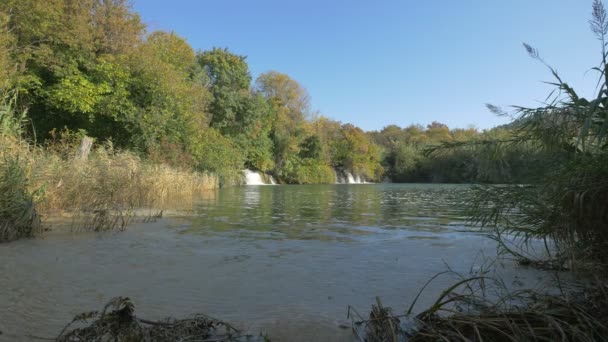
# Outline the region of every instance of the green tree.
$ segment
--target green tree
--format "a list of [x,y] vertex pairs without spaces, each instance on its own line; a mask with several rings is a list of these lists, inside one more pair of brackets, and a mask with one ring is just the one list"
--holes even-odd
[[227,49],[214,48],[213,50],[199,53],[197,57],[197,61],[207,74],[210,81],[209,88],[213,96],[209,109],[211,114],[211,125],[215,127],[225,134],[232,134],[239,130],[244,119],[247,119],[243,110],[251,96],[250,91],[251,76],[246,61],[246,57],[237,55],[232,53]]
[[376,180],[382,176],[382,168],[380,164],[380,156],[379,149],[361,129],[350,124],[345,124],[340,128],[338,136],[333,142],[331,147],[332,161],[335,168],[343,168],[362,175],[369,179]]
[[291,78],[287,75],[275,71],[271,71],[266,73],[261,74],[256,81],[256,91],[263,96],[270,103],[273,113],[271,121],[271,135],[274,146],[274,161],[279,175],[285,173],[285,168],[288,161],[291,157],[290,165],[295,165],[296,163],[292,157],[297,155],[300,151],[300,146],[306,137],[306,118],[309,112],[309,96],[305,89],[296,81]]

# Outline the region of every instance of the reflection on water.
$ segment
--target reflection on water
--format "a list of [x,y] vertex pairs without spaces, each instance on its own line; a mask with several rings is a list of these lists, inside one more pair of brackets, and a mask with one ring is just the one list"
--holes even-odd
[[325,185],[311,186],[247,187],[226,189],[218,193],[217,199],[200,201],[187,233],[208,234],[222,232],[231,232],[240,236],[299,239],[338,239],[349,240],[361,235],[378,237],[384,235],[393,237],[414,232],[425,233],[454,232],[466,229],[462,210],[458,202],[468,187],[460,185],[406,185],[381,184],[377,185]]
[[[274,341],[348,341],[352,339],[350,332],[338,327],[346,321],[346,306],[353,305],[364,313],[378,296],[398,311],[404,310],[418,291],[431,276],[446,269],[446,264],[458,271],[466,272],[481,254],[494,255],[495,244],[479,235],[460,232],[465,228],[458,201],[467,186],[409,185],[353,185],[249,187],[223,189],[197,201],[189,213],[150,224],[135,225],[123,233],[50,234],[44,239],[18,241],[0,246],[0,341],[27,340],[24,335],[55,336],[76,313],[100,308],[113,296],[132,297],[140,316],[155,319],[170,315],[183,316],[202,311],[250,330],[268,332]],[[427,306],[454,279],[440,278],[430,286],[419,303]],[[500,271],[510,280],[535,281],[536,273],[509,267]]]

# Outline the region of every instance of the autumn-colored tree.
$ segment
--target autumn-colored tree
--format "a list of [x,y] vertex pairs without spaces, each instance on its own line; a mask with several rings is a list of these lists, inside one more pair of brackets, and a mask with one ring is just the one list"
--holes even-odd
[[332,160],[336,168],[343,168],[362,175],[369,179],[377,179],[381,176],[382,170],[380,163],[380,154],[378,148],[371,140],[369,136],[364,133],[361,129],[350,124],[344,124],[340,129],[337,139],[333,141],[331,148]]
[[172,32],[148,32],[128,0],[5,0],[0,3],[0,92],[19,93],[19,106],[26,109],[36,137],[41,142],[50,137],[49,132],[67,129],[94,137],[98,141],[112,140],[115,146],[134,150],[158,162],[216,172],[225,178],[233,176],[244,167],[272,173],[282,182],[297,183],[334,182],[334,168],[360,174],[369,179],[379,180],[384,173],[398,181],[429,181],[514,180],[527,157],[518,152],[505,152],[502,165],[492,163],[492,149],[463,148],[455,152],[428,155],[427,149],[448,142],[458,143],[508,138],[509,130],[495,130],[480,132],[473,128],[451,130],[444,124],[434,122],[427,126],[413,125],[403,128],[392,124],[377,132],[365,132],[359,128],[312,113],[309,94],[304,87],[288,75],[277,71],[262,72],[253,84],[246,57],[221,48],[196,53],[186,40]]
[[287,75],[275,71],[271,71],[266,73],[261,74],[256,81],[256,91],[264,97],[270,103],[273,113],[271,132],[271,136],[274,144],[274,156],[275,164],[280,175],[285,165],[289,159],[297,156],[300,150],[300,145],[304,140],[306,136],[305,127],[306,117],[309,111],[309,96],[305,89],[296,81],[292,79]]
[[436,122],[438,121],[433,121],[431,124],[427,125],[426,135],[430,141],[435,142],[445,142],[453,140],[448,126],[442,123]]

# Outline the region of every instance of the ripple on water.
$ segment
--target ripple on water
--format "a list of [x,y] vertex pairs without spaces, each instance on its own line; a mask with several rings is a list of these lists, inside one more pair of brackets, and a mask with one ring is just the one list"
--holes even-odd
[[[29,333],[53,337],[76,313],[100,309],[113,296],[130,296],[142,318],[158,319],[168,315],[181,316],[202,312],[253,330],[267,331],[276,340],[350,340],[350,332],[338,328],[346,319],[346,308],[351,304],[364,313],[378,296],[397,310],[403,310],[430,277],[446,269],[446,263],[456,271],[468,272],[480,251],[493,256],[495,244],[476,234],[458,232],[466,226],[456,199],[468,188],[463,186],[409,185],[380,184],[361,186],[289,186],[232,188],[220,190],[212,200],[202,200],[192,212],[179,211],[179,217],[161,219],[155,223],[136,225],[122,233],[80,234],[51,234],[44,239],[26,240],[0,245],[0,328],[4,333],[0,338],[12,340]],[[430,286],[419,303],[422,308],[455,279],[440,278]],[[539,273],[517,269],[518,276],[533,282]],[[503,272],[509,278],[516,273],[507,267]]]

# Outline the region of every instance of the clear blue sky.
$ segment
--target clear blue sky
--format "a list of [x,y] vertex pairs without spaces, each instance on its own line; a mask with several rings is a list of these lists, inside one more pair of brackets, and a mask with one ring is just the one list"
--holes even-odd
[[404,0],[171,0],[134,0],[134,6],[150,29],[174,31],[186,39],[196,50],[205,50],[215,47],[227,47],[232,51],[246,56],[254,78],[262,72],[276,70],[290,75],[309,91],[314,109],[331,118],[355,124],[366,130],[380,129],[389,123],[404,126],[414,123],[426,124],[436,120],[455,128],[473,125],[479,128],[488,128],[509,121],[487,112],[484,103],[490,103],[505,107],[512,105],[533,105],[544,99],[550,89],[540,81],[551,81],[551,76],[542,65],[528,57],[521,44],[527,42],[539,49],[542,56],[572,85],[579,88],[584,96],[590,96],[594,91],[596,76],[590,69],[600,60],[599,43],[589,31],[591,0],[430,0],[426,1]]

